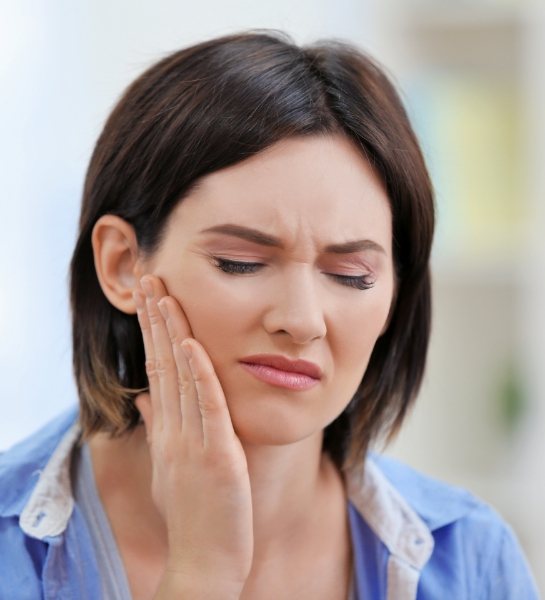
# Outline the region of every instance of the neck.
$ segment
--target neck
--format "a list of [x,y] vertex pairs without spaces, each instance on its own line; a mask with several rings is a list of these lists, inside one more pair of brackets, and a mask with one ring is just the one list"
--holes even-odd
[[[252,493],[254,536],[254,560],[262,562],[279,555],[286,555],[286,547],[293,551],[298,544],[307,543],[311,533],[319,528],[325,514],[332,514],[332,510],[341,511],[344,507],[344,491],[341,477],[331,460],[321,452],[322,432],[297,443],[283,446],[244,446],[247,460]],[[167,545],[166,527],[152,500],[151,493],[151,462],[144,427],[140,426],[123,438],[110,440],[105,434],[96,434],[89,442],[98,490],[111,522],[125,521],[127,530],[130,526],[130,514],[138,516],[139,528],[143,535],[166,555]],[[131,498],[131,510],[127,511],[127,498]]]
[[304,533],[315,525],[314,515],[321,511],[317,510],[331,488],[332,478],[332,465],[321,452],[322,434],[292,444],[283,446],[244,446],[247,460],[252,493],[254,532],[254,558],[264,558],[292,545],[297,538],[305,537]]

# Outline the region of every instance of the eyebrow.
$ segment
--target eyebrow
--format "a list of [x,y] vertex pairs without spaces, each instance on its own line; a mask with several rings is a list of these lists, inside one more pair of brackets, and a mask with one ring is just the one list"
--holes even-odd
[[[233,224],[221,224],[200,231],[200,233],[218,233],[246,240],[264,246],[280,248],[284,247],[281,240],[277,237],[255,229]],[[327,245],[324,249],[325,253],[342,254],[347,254],[365,250],[373,250],[385,254],[387,253],[382,246],[372,240],[366,239],[362,239]]]

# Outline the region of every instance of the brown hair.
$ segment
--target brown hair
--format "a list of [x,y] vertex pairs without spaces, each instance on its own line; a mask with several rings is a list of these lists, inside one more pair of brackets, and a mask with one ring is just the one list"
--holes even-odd
[[92,229],[98,218],[107,213],[118,215],[133,226],[142,253],[151,254],[158,248],[169,215],[203,176],[242,161],[287,137],[341,133],[354,140],[384,183],[390,201],[393,218],[394,259],[398,285],[389,325],[377,342],[361,384],[346,410],[325,429],[324,446],[338,465],[362,459],[372,441],[397,431],[419,388],[424,372],[430,331],[431,309],[429,259],[434,227],[433,191],[422,155],[398,94],[380,67],[371,58],[346,42],[331,39],[300,48],[284,32],[258,30],[213,39],[175,52],[149,68],[130,85],[109,116],[92,155],[85,182],[78,238],[70,266],[74,371],[80,399],[80,417],[84,438],[99,430],[117,436],[135,427],[140,417],[133,401],[137,392],[147,387],[143,345],[136,317],[113,308],[103,293],[95,272],[91,242]]

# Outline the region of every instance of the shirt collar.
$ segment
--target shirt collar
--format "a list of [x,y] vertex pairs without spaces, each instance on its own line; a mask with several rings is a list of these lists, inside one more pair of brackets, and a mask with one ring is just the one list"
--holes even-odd
[[440,481],[430,477],[388,456],[371,453],[370,457],[381,473],[401,495],[404,500],[418,515],[427,526],[429,530],[433,532],[460,519],[478,506],[478,500],[468,491]]
[[27,535],[39,539],[60,535],[65,531],[72,513],[74,501],[71,483],[70,471],[72,451],[81,434],[79,423],[74,423],[63,436],[59,444],[52,454],[20,516],[19,523],[21,528]]
[[362,467],[348,471],[346,477],[348,498],[363,517],[371,529],[392,555],[396,556],[416,570],[421,570],[428,560],[433,550],[434,542],[430,529],[382,473],[374,461],[368,458]]
[[[424,477],[415,471],[390,459],[372,454],[363,465],[346,473],[347,489],[349,499],[390,552],[399,556],[416,568],[421,568],[428,559],[433,547],[432,531],[459,518],[473,507],[474,499],[463,491],[453,494],[452,488]],[[78,413],[77,407],[71,407],[37,433],[0,456],[0,476],[3,492],[0,502],[0,516],[20,516],[20,526],[28,535],[41,539],[63,533],[71,516],[74,503],[70,477],[72,449],[80,438],[81,430],[77,419]]]
[[46,469],[61,438],[75,422],[78,416],[78,407],[73,405],[30,436],[9,449],[0,453],[0,517],[18,517],[22,512],[39,480],[40,476]]

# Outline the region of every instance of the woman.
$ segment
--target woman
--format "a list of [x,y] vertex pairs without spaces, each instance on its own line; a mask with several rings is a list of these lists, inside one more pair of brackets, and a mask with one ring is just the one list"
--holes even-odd
[[301,48],[279,33],[255,32],[214,39],[172,54],[147,70],[126,91],[109,118],[95,148],[86,178],[78,239],[71,265],[74,364],[80,411],[70,411],[1,457],[1,592],[8,598],[308,598],[333,600],[351,598],[533,598],[538,596],[514,535],[492,510],[465,492],[434,482],[395,462],[368,453],[372,443],[397,432],[422,380],[430,328],[429,260],[434,220],[432,189],[416,139],[395,90],[377,65],[350,45],[332,42]]

